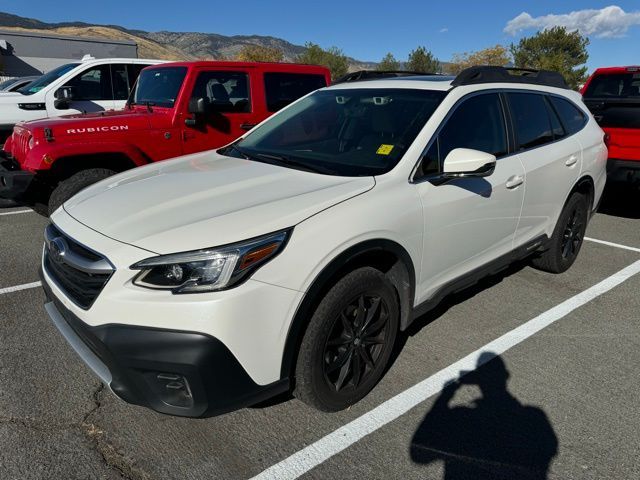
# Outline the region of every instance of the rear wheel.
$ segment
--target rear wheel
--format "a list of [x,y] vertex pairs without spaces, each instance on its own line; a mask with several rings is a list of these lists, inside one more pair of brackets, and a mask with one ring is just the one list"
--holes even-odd
[[317,307],[302,342],[296,366],[294,395],[306,403],[322,411],[336,411],[344,409],[362,399],[377,383],[384,373],[389,362],[397,334],[399,321],[399,307],[394,287],[384,275],[374,268],[364,267],[349,273],[332,287]]
[[576,259],[581,248],[583,242],[588,220],[588,203],[585,196],[576,192],[568,200],[560,216],[551,239],[549,249],[538,257],[532,259],[532,265],[541,270],[553,273],[561,273],[569,269]]
[[99,181],[114,175],[116,172],[112,170],[101,168],[94,168],[81,171],[60,182],[53,190],[49,198],[48,205],[48,213],[50,215],[65,202],[70,198],[83,189]]

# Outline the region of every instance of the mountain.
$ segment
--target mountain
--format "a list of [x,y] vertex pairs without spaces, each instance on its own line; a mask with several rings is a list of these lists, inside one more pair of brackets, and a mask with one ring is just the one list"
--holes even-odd
[[[305,51],[305,47],[293,44],[283,39],[271,36],[249,35],[226,36],[213,33],[185,32],[171,32],[167,31],[153,32],[128,29],[115,25],[99,25],[77,22],[48,23],[7,13],[0,12],[0,28],[4,29],[37,31],[43,33],[55,33],[65,35],[105,38],[115,40],[131,40],[137,42],[139,57],[172,60],[217,59],[232,58],[246,45],[257,45],[276,48],[282,51],[286,61],[293,61],[297,55]],[[350,69],[355,70],[375,67],[375,63],[358,61],[350,58]]]

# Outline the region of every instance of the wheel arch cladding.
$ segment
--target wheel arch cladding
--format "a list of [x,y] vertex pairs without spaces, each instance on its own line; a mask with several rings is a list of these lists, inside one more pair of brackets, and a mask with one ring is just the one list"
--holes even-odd
[[410,323],[416,282],[414,265],[408,252],[399,244],[393,241],[385,239],[375,239],[362,242],[351,247],[336,256],[320,273],[314,280],[297,309],[287,334],[281,369],[281,378],[291,377],[302,339],[307,326],[317,306],[327,292],[338,280],[348,273],[358,268],[366,266],[373,267],[383,272],[391,282],[397,294],[400,307],[400,331],[405,330]]
[[575,184],[569,194],[565,200],[565,204],[574,193],[578,192],[586,196],[589,208],[589,216],[595,207],[594,203],[595,195],[595,183],[593,179],[590,175],[586,174],[581,177]]

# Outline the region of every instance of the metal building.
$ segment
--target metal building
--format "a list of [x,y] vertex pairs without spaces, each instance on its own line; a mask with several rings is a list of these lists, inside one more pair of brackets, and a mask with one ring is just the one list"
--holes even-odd
[[80,60],[85,55],[90,55],[96,58],[137,58],[137,44],[132,41],[126,41],[66,36],[25,31],[0,30],[0,77],[15,77],[42,74],[60,65],[67,63],[71,60]]

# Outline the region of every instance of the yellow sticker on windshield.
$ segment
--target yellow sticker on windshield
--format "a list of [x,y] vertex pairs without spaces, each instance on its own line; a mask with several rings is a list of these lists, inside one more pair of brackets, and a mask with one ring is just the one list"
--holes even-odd
[[392,145],[387,144],[383,144],[377,149],[376,153],[380,155],[389,155],[391,152],[394,146]]

